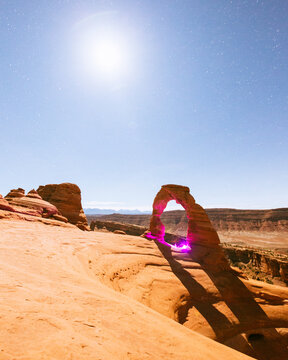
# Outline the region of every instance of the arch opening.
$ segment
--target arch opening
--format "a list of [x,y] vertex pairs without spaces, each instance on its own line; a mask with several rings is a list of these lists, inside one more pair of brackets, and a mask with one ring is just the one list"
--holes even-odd
[[171,247],[175,251],[182,251],[189,250],[187,240],[188,225],[187,218],[187,214],[184,207],[181,204],[177,203],[175,199],[171,199],[173,200],[169,200],[163,212],[160,216],[161,221],[163,225],[163,237],[164,243]]
[[[157,220],[159,227],[160,229],[161,227],[161,232],[155,235],[150,231],[146,234],[146,238],[156,240],[161,243],[165,245],[170,247],[173,251],[182,252],[187,252],[191,251],[191,248],[187,239],[187,237],[173,234],[173,233],[166,232],[165,226],[161,220],[161,216],[164,214],[166,209],[167,209],[167,204],[171,202],[172,200],[172,204],[169,206],[168,204],[168,210],[170,206],[171,207],[177,207],[173,204],[173,200],[174,200],[176,204],[178,204],[177,208],[183,210],[185,210],[186,218],[187,216],[186,209],[181,205],[178,203],[176,199],[175,199],[171,199],[166,202],[165,207],[163,206],[161,210],[161,214],[159,214],[159,218]],[[187,226],[187,234],[188,232],[188,224]],[[152,217],[153,219],[153,214]]]

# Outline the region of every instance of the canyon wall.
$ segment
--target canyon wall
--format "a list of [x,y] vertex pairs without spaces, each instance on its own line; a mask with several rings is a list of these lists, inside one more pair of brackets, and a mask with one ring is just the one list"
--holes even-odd
[[271,251],[259,250],[250,248],[246,248],[234,246],[227,244],[223,244],[223,249],[226,255],[229,259],[232,264],[233,265],[237,266],[250,277],[259,280],[265,280],[271,283],[273,283],[272,279],[280,280],[281,281],[288,285],[288,257],[284,255],[275,253]]
[[[288,232],[288,208],[283,208],[267,210],[249,210],[227,209],[205,209],[206,212],[212,224],[217,231],[249,231],[284,232]],[[188,221],[184,210],[165,211],[161,217],[167,231],[180,235],[185,235],[187,231],[187,227]],[[93,219],[101,217],[101,220],[105,220],[138,225],[148,227],[150,219],[150,215],[134,215],[113,214],[104,216],[94,215],[86,215],[90,223]]]

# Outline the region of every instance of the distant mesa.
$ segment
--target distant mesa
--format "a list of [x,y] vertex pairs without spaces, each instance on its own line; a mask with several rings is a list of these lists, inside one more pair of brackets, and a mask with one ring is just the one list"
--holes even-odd
[[[258,232],[285,233],[288,231],[288,208],[283,208],[264,210],[250,210],[223,208],[208,208],[204,209],[216,231],[221,233],[226,232],[251,232],[260,233]],[[184,210],[172,210],[170,211],[164,211],[161,217],[163,223],[165,223],[166,229],[170,232],[181,236],[186,235],[188,220]],[[110,214],[101,214],[101,220],[134,224],[149,227],[150,216],[146,214],[117,214],[110,210]],[[88,220],[93,221],[98,213],[94,212],[93,215],[86,212]]]
[[52,204],[60,211],[63,216],[67,218],[69,222],[75,225],[82,230],[90,230],[88,224],[87,219],[84,213],[81,202],[81,193],[80,189],[76,184],[68,183],[62,183],[60,184],[49,184],[44,186],[40,186],[37,190],[38,193],[43,199]]

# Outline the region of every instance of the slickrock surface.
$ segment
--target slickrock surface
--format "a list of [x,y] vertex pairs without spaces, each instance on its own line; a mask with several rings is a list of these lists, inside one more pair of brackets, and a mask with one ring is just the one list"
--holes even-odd
[[80,189],[77,185],[69,183],[64,183],[60,184],[49,184],[44,186],[40,186],[37,191],[42,198],[52,204],[56,206],[63,216],[67,218],[69,222],[77,226],[82,230],[89,230],[88,223],[86,217],[82,208],[81,199],[81,193]]
[[[278,337],[281,330],[276,331],[275,327],[286,328],[287,314],[283,298],[288,295],[281,289],[266,286],[256,282],[249,282],[249,290],[236,275],[209,275],[197,264],[179,254],[175,260],[164,257],[155,243],[142,238],[101,232],[84,232],[65,223],[58,227],[35,222],[1,219],[0,224],[1,249],[0,256],[1,287],[0,310],[0,360],[69,360],[73,359],[98,360],[163,360],[213,360],[248,359],[249,357],[197,333],[192,328],[211,337],[234,343],[233,338],[241,332],[250,331],[255,332],[255,326],[274,327],[265,334],[264,346],[268,341],[272,360],[284,348]],[[257,344],[248,343],[243,334],[243,340],[248,349],[257,350]],[[185,321],[186,303],[193,304]],[[177,316],[186,326],[173,321]],[[239,287],[243,291],[235,297],[234,293]],[[192,300],[186,287],[190,283]],[[30,217],[43,222],[49,219]],[[181,281],[181,276],[187,273],[188,278]],[[175,264],[178,270],[174,273],[171,269]],[[273,348],[277,340],[277,351]],[[263,338],[259,343],[263,348]]]
[[[223,249],[226,256],[234,266],[238,266],[251,278],[264,281],[278,285],[284,286],[288,286],[288,260],[287,255],[270,251],[261,250],[256,248],[248,248],[241,246],[224,243],[225,244],[220,244]],[[141,236],[149,229],[142,226],[121,223],[109,221],[101,221],[99,217],[99,220],[92,221],[90,225],[92,231],[104,229],[111,232],[122,231],[128,235]],[[165,240],[173,244],[181,239],[181,237],[165,232]]]
[[99,245],[92,246],[81,253],[83,263],[92,276],[97,276],[105,284],[120,292],[133,298],[147,306],[195,331],[262,360],[287,359],[288,329],[288,289],[243,278],[241,274],[234,271],[220,271],[216,260],[215,267],[203,268],[200,263],[195,260],[195,254],[171,253],[171,249],[164,245],[134,237],[119,235],[117,241],[114,234],[104,233],[103,238],[104,253],[99,257]]

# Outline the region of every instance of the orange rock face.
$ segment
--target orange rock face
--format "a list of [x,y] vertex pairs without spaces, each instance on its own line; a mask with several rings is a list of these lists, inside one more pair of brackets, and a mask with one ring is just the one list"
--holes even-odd
[[63,216],[67,218],[69,222],[77,226],[82,230],[89,230],[88,223],[86,217],[82,208],[81,199],[81,192],[78,186],[74,184],[68,183],[64,183],[60,184],[49,184],[44,186],[40,186],[37,191],[42,198],[52,204],[56,206]]
[[188,187],[177,185],[164,185],[155,197],[153,204],[153,211],[150,223],[150,231],[157,239],[164,239],[165,232],[165,228],[160,218],[166,207],[168,202],[175,199],[177,203],[182,205],[186,212],[188,220],[188,225],[187,240],[191,245],[196,244],[218,245],[220,242],[219,238],[208,217],[204,209],[200,205],[196,204],[194,199],[192,196]]
[[5,196],[5,200],[6,198],[9,202],[9,199],[12,199],[17,197],[21,198],[21,197],[25,196],[25,190],[21,188],[17,188],[19,189],[14,189],[10,190],[10,192]]
[[11,207],[6,199],[5,200],[1,194],[0,195],[0,210],[13,211],[14,211],[13,207]]
[[[25,190],[20,188],[16,189],[12,189],[5,197],[5,198],[12,207],[11,211],[18,212],[22,212],[23,208],[31,210],[34,212],[33,215],[47,217],[45,218],[51,217],[54,215],[58,215],[59,213],[58,209],[55,206],[48,202],[43,200],[34,189],[30,191],[26,197],[25,194]],[[15,206],[18,207],[20,208],[15,208]]]
[[42,199],[40,195],[39,195],[35,189],[31,189],[33,190],[30,190],[26,196],[31,198]]
[[169,201],[174,200],[179,204],[181,204],[186,211],[186,215],[188,219],[187,243],[189,246],[190,250],[188,250],[192,259],[198,262],[204,267],[219,270],[229,269],[229,265],[222,250],[219,245],[220,241],[217,233],[213,227],[205,211],[201,206],[197,204],[192,196],[188,187],[170,184],[172,185],[163,185],[161,189],[157,194],[153,203],[153,211],[150,222],[150,235],[161,243],[164,243],[165,227],[160,218],[166,207]]

